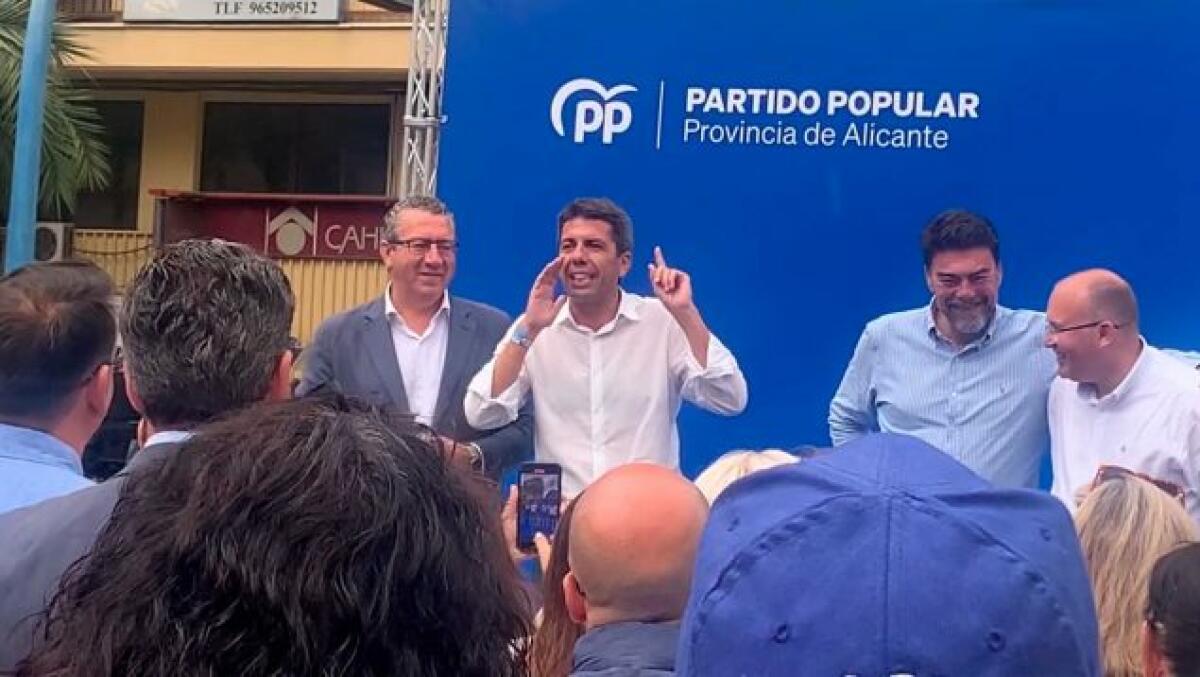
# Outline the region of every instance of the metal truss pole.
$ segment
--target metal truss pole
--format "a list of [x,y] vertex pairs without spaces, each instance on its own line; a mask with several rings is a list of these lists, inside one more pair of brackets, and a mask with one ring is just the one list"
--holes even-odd
[[399,193],[400,197],[418,194],[434,195],[436,188],[439,133],[443,118],[441,109],[444,77],[447,23],[449,0],[415,0],[413,4],[410,63],[406,95]]

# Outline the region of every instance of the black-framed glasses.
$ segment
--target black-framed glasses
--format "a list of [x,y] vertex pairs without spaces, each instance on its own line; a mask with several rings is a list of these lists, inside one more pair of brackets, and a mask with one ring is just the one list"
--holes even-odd
[[1088,328],[1097,327],[1106,324],[1110,324],[1115,330],[1120,328],[1124,325],[1106,320],[1098,320],[1096,321],[1062,327],[1058,327],[1050,323],[1046,323],[1045,331],[1047,335],[1052,335],[1070,332]]
[[436,249],[438,253],[444,256],[452,255],[457,252],[459,245],[457,241],[453,240],[438,240],[422,238],[411,238],[407,239],[387,240],[389,244],[406,248],[412,253],[418,256],[425,256],[432,250]]
[[101,368],[105,366],[110,366],[114,373],[120,373],[124,371],[124,363],[122,349],[118,346],[114,346],[113,352],[109,357],[98,362],[84,378],[82,383],[89,383],[95,378]]

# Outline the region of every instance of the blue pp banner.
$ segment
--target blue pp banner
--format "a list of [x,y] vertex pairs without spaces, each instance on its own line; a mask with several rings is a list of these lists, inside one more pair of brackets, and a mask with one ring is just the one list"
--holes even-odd
[[668,2],[661,0],[453,0],[450,24],[439,191],[456,212],[462,242],[456,291],[519,313],[535,274],[555,253],[555,214],[573,196],[609,195],[629,211],[634,221],[635,261],[626,288],[648,295],[644,270],[655,244],[663,247],[668,263],[691,273],[704,318],[738,358],[750,384],[750,407],[740,418],[724,419],[686,408],[681,418],[683,468],[691,475],[726,449],[828,443],[826,409],[864,324],[877,315],[928,303],[917,238],[928,218],[948,207],[964,207],[989,216],[1000,232],[1004,306],[1042,309],[1054,281],[1083,267],[1108,266],[1127,276],[1140,296],[1144,332],[1153,344],[1175,347],[1200,347],[1200,277],[1194,272],[1200,252],[1200,39],[1200,6],[1192,2],[1031,2],[1027,0]]

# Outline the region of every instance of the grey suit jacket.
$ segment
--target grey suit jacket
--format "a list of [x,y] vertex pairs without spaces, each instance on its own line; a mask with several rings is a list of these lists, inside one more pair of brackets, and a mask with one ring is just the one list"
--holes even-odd
[[178,443],[152,445],[139,452],[121,473],[100,484],[0,515],[0,675],[11,671],[30,651],[41,614],[57,590],[60,579],[71,565],[90,552],[98,536],[108,522],[128,474],[169,457],[178,449]]
[[[476,442],[483,451],[487,473],[496,478],[508,467],[532,456],[532,407],[524,407],[513,424],[491,431],[478,431],[467,423],[463,403],[470,380],[490,359],[511,323],[509,317],[495,308],[451,295],[449,311],[449,332],[446,354],[432,426],[437,433],[461,442]],[[328,319],[318,328],[302,359],[303,377],[296,390],[297,396],[304,396],[321,387],[327,387],[381,406],[391,406],[410,412],[383,298],[382,294],[374,300]]]

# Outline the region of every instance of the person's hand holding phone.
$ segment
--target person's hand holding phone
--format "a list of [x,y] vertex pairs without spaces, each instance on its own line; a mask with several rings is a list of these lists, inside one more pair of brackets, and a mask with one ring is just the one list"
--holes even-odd
[[[517,533],[518,493],[516,485],[511,485],[501,514],[503,533],[510,556],[516,564],[532,556],[532,554],[517,547]],[[553,534],[544,534],[539,531],[534,534],[533,541],[540,567],[543,572],[547,570],[551,551]],[[561,509],[565,509],[565,499]]]

